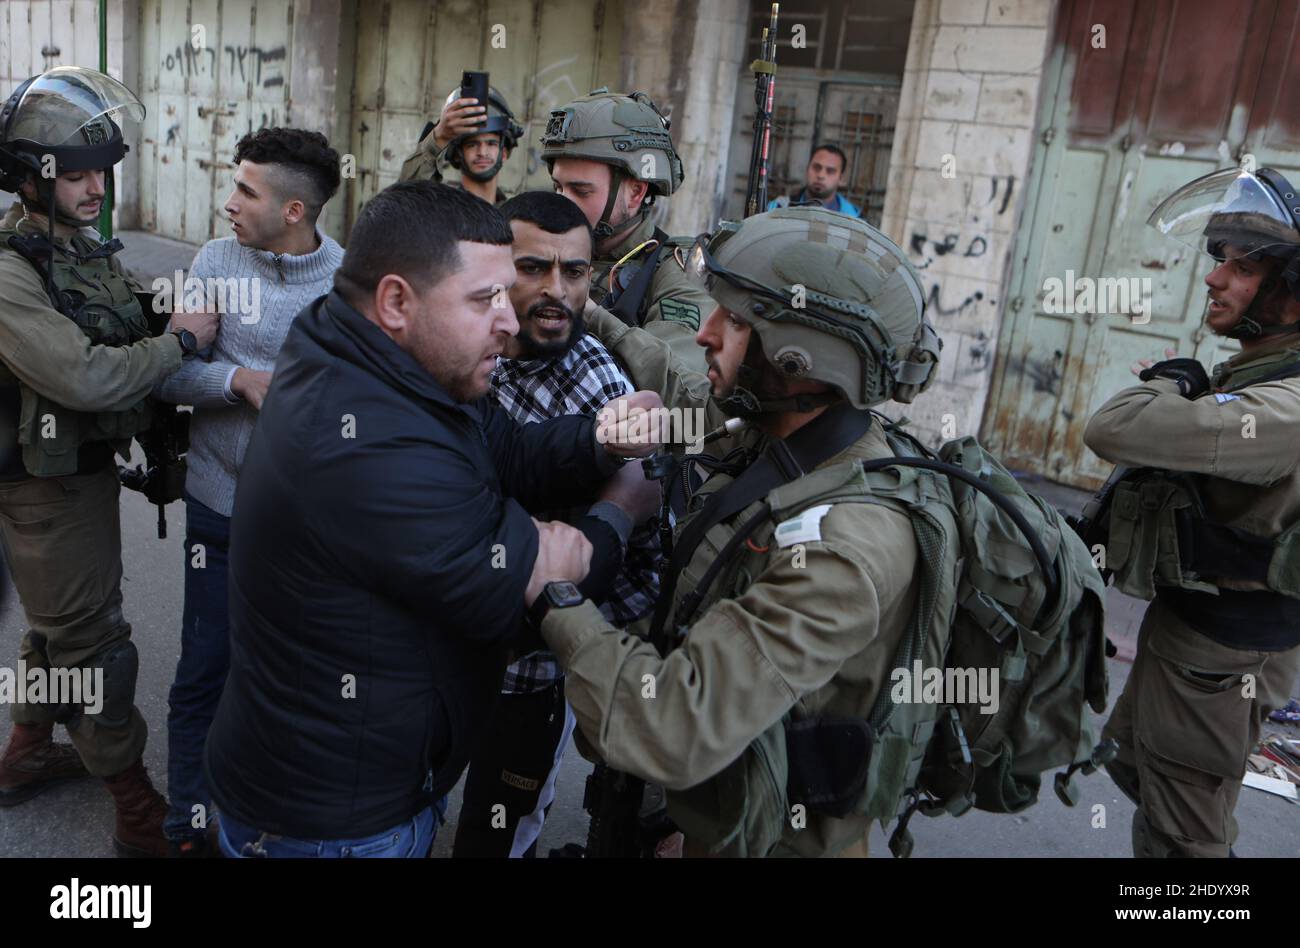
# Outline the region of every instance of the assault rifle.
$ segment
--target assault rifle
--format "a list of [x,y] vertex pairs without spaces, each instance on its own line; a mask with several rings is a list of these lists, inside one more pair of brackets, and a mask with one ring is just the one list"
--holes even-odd
[[[583,805],[590,817],[586,846],[571,843],[550,852],[551,857],[580,858],[653,858],[658,845],[677,830],[667,815],[662,788],[598,762],[585,782]],[[666,452],[659,452],[642,461],[647,479],[664,481],[664,504],[660,516],[662,552],[665,563],[671,551],[672,535],[669,523],[669,498],[674,486],[682,479],[679,461]],[[726,423],[703,437],[701,447],[740,431],[745,423],[740,419],[729,419]],[[663,638],[651,642],[662,655],[666,655],[671,645]]]
[[759,57],[750,65],[755,77],[755,112],[745,211],[745,218],[767,211],[768,201],[769,155],[775,87],[777,31],[779,3],[773,3],[771,7],[770,24],[763,29]]
[[[140,492],[157,507],[159,539],[166,539],[165,505],[182,498],[187,468],[185,456],[188,450],[191,413],[181,411],[177,406],[150,396],[151,426],[135,436],[143,451],[146,462],[133,468],[118,465],[120,482],[126,488]],[[148,321],[151,336],[157,337],[166,332],[171,313],[158,311],[153,293],[139,292],[136,296]]]

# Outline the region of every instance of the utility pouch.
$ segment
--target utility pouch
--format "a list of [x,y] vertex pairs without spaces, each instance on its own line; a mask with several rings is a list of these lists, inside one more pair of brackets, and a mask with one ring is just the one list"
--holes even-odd
[[873,729],[865,719],[826,714],[819,714],[796,720],[787,720],[785,730],[788,765],[787,792],[791,803],[802,803],[814,812],[836,818],[843,818],[856,810],[865,789],[874,737]]

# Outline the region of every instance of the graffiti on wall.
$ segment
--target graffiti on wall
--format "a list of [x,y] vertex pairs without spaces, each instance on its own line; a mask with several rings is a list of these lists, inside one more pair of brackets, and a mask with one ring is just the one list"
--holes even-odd
[[282,45],[267,50],[257,46],[227,45],[219,52],[215,47],[195,47],[187,41],[179,44],[162,58],[162,68],[169,72],[187,77],[198,76],[217,77],[220,69],[222,75],[233,81],[244,83],[251,81],[262,88],[271,88],[285,85],[284,66],[287,56],[286,47]]
[[969,258],[981,257],[988,251],[988,244],[985,238],[978,235],[965,239],[956,233],[946,233],[942,240],[930,240],[925,233],[912,232],[909,247],[915,259],[913,263],[919,269],[926,269],[937,259],[959,251],[958,255]]

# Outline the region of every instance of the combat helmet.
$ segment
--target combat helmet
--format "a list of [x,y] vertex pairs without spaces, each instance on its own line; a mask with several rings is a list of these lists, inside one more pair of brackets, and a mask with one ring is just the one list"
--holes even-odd
[[[724,222],[716,232],[697,239],[688,259],[687,273],[720,305],[754,328],[763,356],[781,378],[824,382],[857,409],[867,409],[886,400],[909,403],[932,382],[942,342],[926,318],[921,280],[901,249],[869,223],[820,208],[802,206],[778,209],[751,217],[738,224]],[[746,417],[775,411],[804,410],[832,399],[805,396],[773,397],[760,390],[760,374],[747,358],[740,372],[736,393],[723,400],[723,408]]]
[[[489,87],[486,117],[484,122],[470,131],[451,140],[446,149],[446,156],[449,164],[471,179],[482,182],[489,181],[499,173],[507,152],[513,149],[524,132],[523,128],[516,120],[503,95],[494,87]],[[462,149],[465,141],[478,135],[496,133],[501,141],[496,163],[485,172],[475,172],[464,163]],[[462,96],[462,87],[457,87],[450,92],[444,104],[449,104]]]
[[1264,167],[1253,172],[1238,167],[1217,171],[1193,180],[1164,200],[1148,217],[1148,224],[1168,237],[1206,253],[1219,262],[1244,258],[1257,262],[1270,257],[1282,263],[1263,282],[1239,321],[1223,334],[1238,340],[1300,331],[1300,324],[1265,325],[1259,321],[1259,303],[1280,283],[1285,283],[1294,297],[1300,301],[1300,195],[1278,171]]
[[107,169],[120,162],[129,149],[123,139],[122,131],[112,116],[123,113],[137,122],[144,119],[145,107],[135,95],[120,82],[98,71],[72,66],[59,66],[23,82],[0,108],[0,190],[18,192],[29,173],[35,175],[38,185],[55,173]]
[[646,182],[650,189],[639,215],[619,229],[631,227],[647,214],[655,196],[669,196],[680,187],[684,179],[683,167],[670,136],[671,122],[643,91],[629,95],[613,93],[602,87],[551,112],[547,127],[541,139],[543,159],[551,170],[557,158],[571,158],[595,161],[610,165],[613,172],[608,198],[600,220],[594,229],[597,239],[604,239],[616,233],[608,221],[623,177]]

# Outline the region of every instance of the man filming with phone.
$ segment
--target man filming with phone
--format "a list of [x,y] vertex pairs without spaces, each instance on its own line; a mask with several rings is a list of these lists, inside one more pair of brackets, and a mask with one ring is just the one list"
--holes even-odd
[[437,122],[426,125],[416,151],[404,163],[399,180],[443,180],[441,165],[448,165],[462,173],[457,186],[492,204],[499,205],[509,197],[498,186],[498,174],[525,130],[518,124],[502,94],[488,84],[488,73],[467,71],[463,73],[461,86],[449,93],[443,105]]

